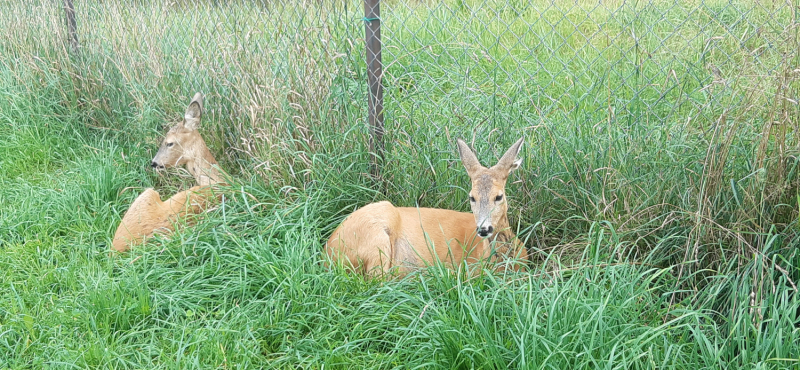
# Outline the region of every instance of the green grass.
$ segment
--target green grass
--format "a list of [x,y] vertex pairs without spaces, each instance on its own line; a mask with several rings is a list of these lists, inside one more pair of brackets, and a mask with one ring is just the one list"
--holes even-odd
[[[94,1],[76,3],[82,53],[72,56],[65,47],[61,3],[0,2],[0,94],[0,369],[77,368],[405,368],[642,369],[799,368],[800,322],[798,223],[797,31],[788,5],[719,1],[608,2],[463,0],[438,2],[390,0],[383,3],[387,152],[381,183],[370,178],[361,2],[173,3]],[[472,142],[484,164],[492,163],[519,135],[526,135],[523,166],[509,180],[510,218],[533,255],[528,273],[468,277],[436,267],[399,281],[369,280],[322,266],[322,243],[347,213],[374,200],[467,211],[467,178],[453,146],[457,136]],[[222,203],[196,225],[115,258],[108,257],[109,243],[124,211],[145,187],[168,195],[191,185],[191,179],[154,174],[146,168],[164,131],[198,90],[207,94],[202,133],[232,180]]]

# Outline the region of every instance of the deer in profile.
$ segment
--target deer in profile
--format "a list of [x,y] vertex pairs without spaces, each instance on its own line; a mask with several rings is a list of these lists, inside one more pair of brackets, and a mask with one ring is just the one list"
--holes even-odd
[[448,267],[455,268],[465,262],[469,264],[488,262],[495,264],[496,270],[525,268],[512,260],[528,258],[527,250],[516,237],[509,225],[507,214],[506,182],[510,173],[519,167],[521,161],[518,157],[523,141],[521,137],[502,157],[497,164],[489,168],[483,167],[472,150],[460,138],[457,143],[461,160],[471,180],[472,185],[469,196],[472,213],[430,208],[396,207],[388,201],[373,203],[363,207],[349,215],[330,237],[325,246],[326,253],[334,263],[341,262],[347,268],[368,276],[377,276],[393,271],[399,275],[405,275],[414,268],[425,266],[441,260]]
[[165,234],[174,231],[174,224],[189,215],[198,214],[207,209],[212,201],[216,199],[213,193],[212,185],[223,182],[223,175],[219,169],[215,159],[198,131],[201,119],[203,95],[197,92],[187,107],[183,121],[178,123],[168,131],[151,163],[152,168],[158,170],[182,166],[195,178],[197,185],[187,190],[177,193],[165,201],[161,200],[160,194],[152,188],[146,189],[130,206],[116,231],[112,244],[112,249],[118,252],[127,251],[132,244],[138,244],[144,239],[158,233]]

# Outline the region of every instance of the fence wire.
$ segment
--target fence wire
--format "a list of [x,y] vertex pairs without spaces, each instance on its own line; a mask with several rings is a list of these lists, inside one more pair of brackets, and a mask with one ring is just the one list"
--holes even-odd
[[[797,59],[795,16],[796,7],[789,2],[669,1],[569,1],[466,0],[437,2],[387,2],[384,20],[387,102],[387,114],[395,121],[439,122],[445,125],[472,120],[505,118],[526,120],[531,125],[540,124],[542,119],[599,122],[635,122],[703,119],[712,122],[725,110],[742,108],[742,104],[767,103],[778,86],[764,83],[764,79],[794,71]],[[427,104],[436,109],[418,109]]]
[[[467,137],[537,127],[553,122],[586,125],[622,125],[632,130],[655,123],[694,122],[701,126],[714,124],[723,114],[745,119],[773,120],[756,107],[774,104],[777,95],[796,105],[797,46],[796,3],[790,1],[668,0],[631,1],[515,0],[392,0],[380,2],[383,57],[384,111],[388,141],[419,140],[416,130],[452,130]],[[212,1],[74,1],[80,56],[69,56],[64,1],[47,0],[32,4],[6,3],[0,19],[10,36],[0,42],[5,55],[80,59],[80,79],[76,81],[91,119],[100,122],[103,114],[138,105],[140,114],[161,109],[155,105],[165,100],[179,106],[197,90],[217,98],[209,112],[230,125],[218,134],[237,151],[268,157],[268,152],[252,153],[278,144],[274,130],[291,130],[295,136],[313,145],[312,126],[341,127],[357,122],[366,125],[368,98],[363,3],[359,1],[297,0]]]

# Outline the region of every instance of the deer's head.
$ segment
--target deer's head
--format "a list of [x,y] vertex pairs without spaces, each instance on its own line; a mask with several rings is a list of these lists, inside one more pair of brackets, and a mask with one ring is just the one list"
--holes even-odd
[[491,237],[496,230],[497,225],[507,226],[507,204],[505,190],[506,182],[510,172],[519,168],[521,161],[518,157],[524,138],[520,138],[516,143],[511,146],[495,166],[488,168],[482,166],[474,153],[462,139],[457,140],[460,158],[471,180],[472,187],[469,193],[470,205],[476,221],[478,235],[483,238]]
[[183,120],[170,129],[162,142],[156,155],[152,161],[151,166],[156,169],[161,169],[180,166],[186,163],[202,156],[207,149],[207,147],[198,130],[201,120],[203,95],[197,92],[186,110]]

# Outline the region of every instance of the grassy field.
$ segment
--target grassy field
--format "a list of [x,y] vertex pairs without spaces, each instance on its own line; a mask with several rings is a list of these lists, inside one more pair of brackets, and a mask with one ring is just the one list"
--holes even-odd
[[[601,2],[493,0],[387,0],[382,6],[386,99],[387,154],[380,181],[369,177],[362,3],[282,1],[261,3],[76,1],[80,53],[69,51],[60,1],[0,2],[0,170],[0,370],[52,368],[268,368],[647,369],[800,368],[800,251],[798,247],[798,95],[798,30],[791,4],[742,1],[699,1]],[[531,252],[530,272],[469,277],[436,267],[398,281],[368,280],[322,266],[322,243],[347,213],[372,201],[388,199],[398,205],[468,210],[466,174],[458,160],[454,138],[464,136],[487,165],[524,134],[523,165],[509,180],[510,221]],[[112,259],[107,253],[113,233],[129,204],[147,186],[169,195],[192,185],[192,178],[177,172],[160,177],[147,168],[165,129],[179,118],[195,90],[207,94],[202,134],[232,181],[221,204],[196,225]]]

